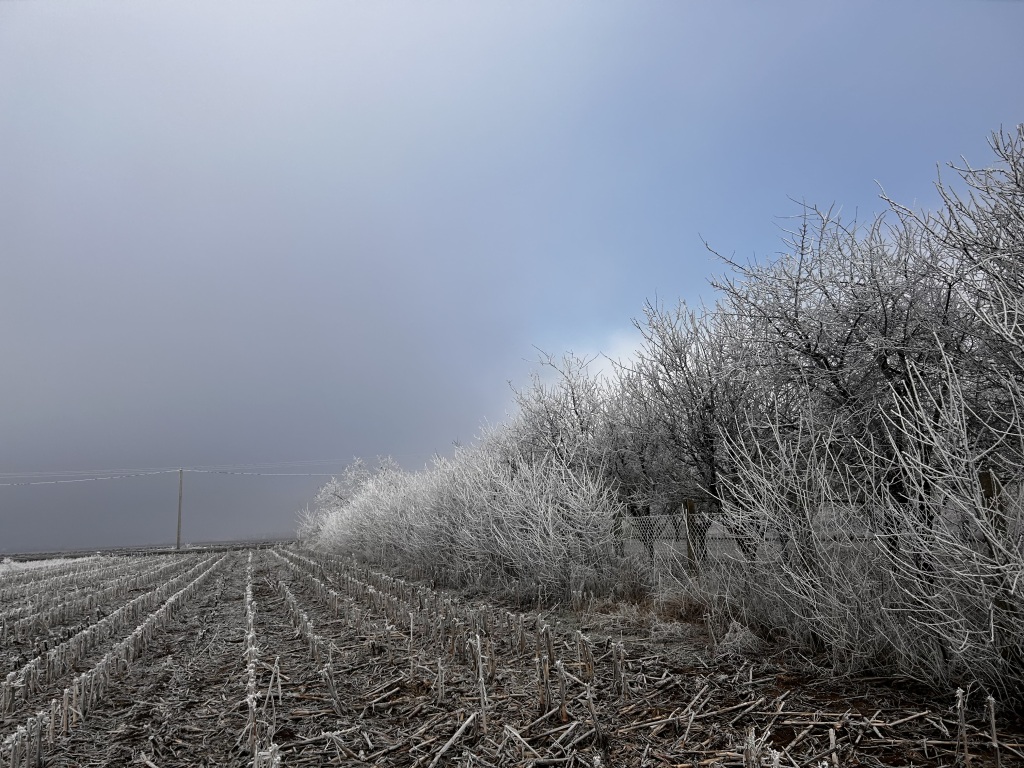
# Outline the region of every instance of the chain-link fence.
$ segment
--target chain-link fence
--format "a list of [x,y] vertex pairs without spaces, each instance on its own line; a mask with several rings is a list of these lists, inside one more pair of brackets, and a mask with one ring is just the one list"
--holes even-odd
[[[692,506],[673,514],[634,516],[625,517],[617,524],[616,535],[621,543],[619,554],[641,556],[655,572],[676,575],[686,572],[693,576],[716,565],[741,562],[755,558],[760,562],[772,562],[785,558],[785,551],[798,545],[792,537],[777,529],[763,529],[757,537],[746,536],[731,530],[720,520],[694,510]],[[837,557],[849,554],[850,548],[876,547],[878,536],[848,525],[840,535],[814,529],[813,536],[819,554],[826,553]]]
[[[717,563],[755,560],[763,564],[784,560],[800,550],[805,557],[809,548],[814,550],[813,556],[829,559],[865,556],[881,546],[897,547],[914,532],[879,513],[874,520],[863,508],[838,507],[818,509],[817,520],[806,529],[796,524],[763,525],[756,536],[735,532],[691,502],[673,514],[625,516],[616,523],[615,534],[620,543],[619,554],[643,556],[650,567],[676,574],[686,571],[694,575]],[[989,520],[1009,556],[1019,557],[1024,550],[1024,482],[1005,486],[983,486],[979,508],[937,501],[926,509],[932,548],[946,538],[982,557],[989,553],[992,543],[978,528],[979,519]],[[927,550],[927,556],[938,565],[946,555],[940,545],[937,551]]]
[[738,539],[720,523],[706,515],[684,508],[674,514],[635,516],[623,518],[618,525],[617,534],[622,543],[620,554],[631,554],[646,556],[656,570],[666,569],[677,574],[681,569],[693,572],[709,559],[717,559],[740,556]]

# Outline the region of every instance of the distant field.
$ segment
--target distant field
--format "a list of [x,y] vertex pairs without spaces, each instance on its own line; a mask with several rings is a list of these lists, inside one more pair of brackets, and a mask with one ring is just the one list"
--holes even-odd
[[[43,567],[50,567],[78,561],[79,563],[86,558],[81,556],[69,557],[62,555],[56,555],[48,558],[28,559],[14,559],[10,557],[6,557],[0,558],[0,575]],[[38,556],[31,556],[35,558]]]
[[0,553],[0,563],[8,561],[12,563],[39,563],[66,558],[79,558],[100,555],[110,556],[140,554],[154,554],[178,551],[186,552],[193,551],[209,551],[256,548],[275,545],[284,545],[294,542],[292,538],[270,538],[228,541],[202,542],[183,544],[181,550],[176,550],[174,544],[148,545],[95,549],[63,550],[28,552]]
[[[639,612],[635,606],[609,605],[603,612],[524,614],[391,578],[347,561],[286,546],[232,549],[224,543],[187,552],[56,560],[34,568],[0,571],[0,766],[322,766],[488,766],[907,765],[954,765],[968,748],[973,766],[996,765],[988,721],[971,709],[962,725],[948,702],[932,702],[882,681],[816,681],[799,674],[778,657],[759,658],[742,631],[719,639],[717,656],[708,653],[702,628]],[[1021,737],[1000,733],[1002,766],[1021,765]]]

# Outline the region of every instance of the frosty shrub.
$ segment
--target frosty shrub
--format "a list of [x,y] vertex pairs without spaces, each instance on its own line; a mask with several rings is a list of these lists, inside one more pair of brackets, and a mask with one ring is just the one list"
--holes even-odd
[[374,563],[455,587],[478,585],[526,598],[550,602],[569,598],[573,592],[600,592],[612,588],[610,575],[614,570],[613,521],[620,510],[612,494],[584,470],[569,468],[549,457],[531,458],[507,454],[501,443],[502,432],[498,429],[472,447],[459,449],[452,458],[437,458],[429,469],[414,473],[390,471],[369,476],[352,498],[316,513],[322,520],[314,543],[320,547],[356,553]]
[[[651,582],[674,583],[686,599],[700,599],[716,633],[736,625],[799,646],[837,670],[900,674],[940,688],[977,686],[1024,706],[1024,223],[1024,125],[992,136],[992,166],[955,168],[960,192],[940,182],[941,211],[919,214],[891,202],[888,213],[865,224],[844,222],[830,210],[805,207],[778,256],[744,263],[725,258],[729,272],[712,283],[718,294],[711,308],[648,306],[638,326],[641,348],[608,379],[589,375],[587,359],[545,356],[531,386],[515,393],[518,412],[503,426],[418,473],[356,465],[324,488],[301,523],[300,536],[311,545],[354,553],[374,563],[451,586],[476,586],[533,602],[577,601],[585,592],[643,598]],[[687,508],[685,561],[680,573],[657,573],[654,533],[627,554],[627,531],[654,531],[632,519],[665,514],[679,536],[679,509]]]

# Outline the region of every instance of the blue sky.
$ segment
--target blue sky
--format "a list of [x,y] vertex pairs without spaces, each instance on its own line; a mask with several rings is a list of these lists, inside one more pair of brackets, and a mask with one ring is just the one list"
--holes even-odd
[[[511,381],[523,383],[537,350],[623,353],[645,300],[713,300],[705,281],[723,268],[701,243],[741,258],[772,255],[801,200],[869,218],[882,209],[878,187],[905,204],[934,208],[936,168],[961,157],[986,164],[988,132],[1024,121],[1024,3],[977,0],[958,2],[430,2],[300,2],[0,3],[0,395],[0,483],[39,471],[252,464],[390,454],[414,469],[508,413]],[[0,551],[163,541],[173,537],[176,476],[0,490]],[[319,479],[192,475],[186,497],[186,539],[232,538],[287,531]]]

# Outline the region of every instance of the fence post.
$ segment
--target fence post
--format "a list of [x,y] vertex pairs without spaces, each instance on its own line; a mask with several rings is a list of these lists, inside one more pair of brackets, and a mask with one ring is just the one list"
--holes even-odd
[[695,515],[695,509],[696,505],[693,499],[686,499],[684,506],[684,525],[686,532],[686,553],[688,570],[692,575],[696,575],[696,560],[691,533],[693,529],[691,526],[696,524],[696,521],[691,519],[691,515]]

